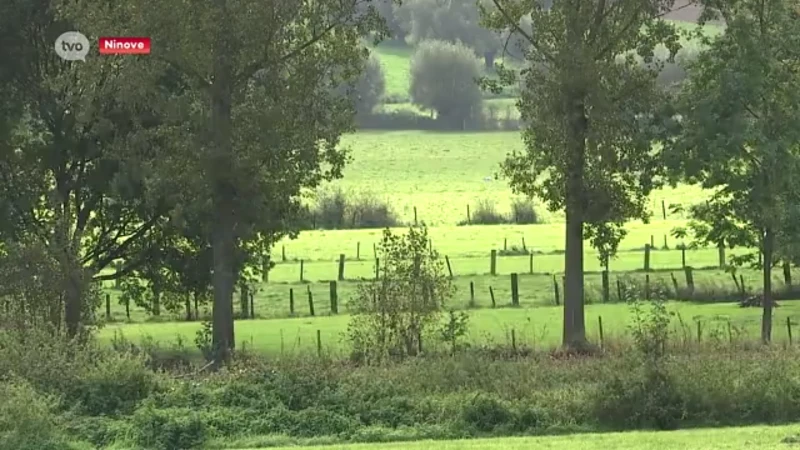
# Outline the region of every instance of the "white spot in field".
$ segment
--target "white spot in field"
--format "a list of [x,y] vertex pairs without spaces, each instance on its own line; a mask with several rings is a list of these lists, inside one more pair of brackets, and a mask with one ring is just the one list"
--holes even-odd
[[492,182],[493,180],[494,179],[490,176],[486,176],[488,177],[484,177],[484,181],[487,182]]

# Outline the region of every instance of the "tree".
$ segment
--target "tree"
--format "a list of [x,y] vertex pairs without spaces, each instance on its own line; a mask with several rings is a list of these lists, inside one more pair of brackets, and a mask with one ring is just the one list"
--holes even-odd
[[[668,147],[669,165],[685,180],[698,183],[714,192],[708,203],[693,209],[695,236],[702,241],[760,249],[763,254],[763,296],[762,339],[765,343],[771,341],[772,305],[771,269],[780,259],[791,260],[794,250],[788,245],[782,253],[779,245],[797,241],[796,206],[800,200],[796,179],[800,174],[800,76],[797,71],[800,66],[800,25],[794,3],[782,0],[770,1],[768,9],[761,0],[714,1],[706,1],[703,20],[722,17],[726,24],[725,32],[708,43],[709,47],[689,67],[689,79],[681,94],[679,103],[680,133]],[[738,261],[758,264],[752,254]]]
[[[417,355],[422,349],[422,337],[437,324],[443,306],[453,293],[451,281],[445,274],[443,262],[436,251],[430,251],[427,227],[410,227],[406,235],[396,235],[386,228],[378,248],[381,266],[377,269],[381,275],[375,280],[359,284],[358,292],[351,306],[353,313],[348,329],[348,339],[352,342],[354,355],[367,362],[380,362],[388,357],[400,358]],[[451,340],[457,338],[450,333]]]
[[481,75],[480,64],[471,49],[461,44],[453,44],[442,41],[427,41],[420,44],[412,56],[410,66],[411,77],[410,86],[411,99],[414,104],[426,109],[431,109],[437,111],[437,118],[455,127],[462,127],[465,120],[479,117],[482,112],[482,97],[480,88],[477,83]]
[[[584,226],[603,227],[613,224],[620,229],[628,218],[648,219],[646,199],[658,180],[659,164],[651,145],[662,128],[660,109],[663,95],[656,85],[657,65],[638,66],[634,53],[651,63],[657,43],[665,43],[673,56],[679,47],[675,28],[658,17],[671,8],[672,0],[570,1],[554,2],[550,10],[534,2],[518,0],[493,0],[495,11],[483,9],[486,26],[497,30],[516,29],[530,44],[526,67],[521,74],[525,80],[518,105],[525,128],[523,135],[527,150],[510,154],[502,168],[515,191],[544,199],[551,210],[566,209],[565,287],[563,345],[581,348],[585,345],[583,259]],[[515,81],[516,73],[500,67],[501,82],[486,81],[486,87],[495,91]],[[532,32],[527,34],[519,25],[526,15],[531,18]],[[597,235],[619,237],[622,233],[604,232]]]
[[128,33],[150,35],[160,48],[143,70],[176,72],[186,86],[184,111],[166,110],[162,113],[191,118],[189,146],[160,164],[161,179],[181,180],[183,193],[200,204],[211,217],[208,238],[213,254],[213,347],[218,365],[226,360],[234,346],[232,295],[238,279],[236,253],[251,240],[259,240],[269,247],[285,234],[294,234],[291,217],[300,213],[300,192],[316,186],[323,180],[339,177],[346,158],[338,138],[353,127],[352,104],[334,93],[334,88],[362,72],[368,53],[360,41],[368,34],[381,38],[385,32],[373,8],[359,9],[369,0],[337,0],[277,2],[213,0],[187,9],[175,1],[135,0],[105,11],[109,29],[120,29],[126,23]]
[[337,89],[337,93],[341,95],[345,95],[352,101],[357,115],[367,115],[373,113],[376,107],[380,104],[385,92],[385,76],[379,59],[372,53],[366,64],[364,70],[354,83],[347,83],[342,85]]
[[[150,132],[160,124],[153,116],[152,105],[160,100],[136,90],[140,84],[130,82],[133,78],[144,84],[157,82],[135,74],[130,61],[93,58],[84,63],[62,61],[53,53],[52,44],[62,32],[73,29],[74,23],[61,13],[59,1],[38,0],[34,2],[14,2],[10,8],[14,18],[25,24],[17,38],[24,43],[24,52],[12,45],[0,47],[1,59],[16,61],[8,83],[22,105],[23,120],[0,146],[0,201],[12,214],[19,226],[11,238],[20,251],[42,249],[55,261],[58,271],[57,284],[63,295],[63,314],[68,336],[78,335],[84,324],[91,320],[93,283],[121,275],[100,273],[116,259],[128,260],[128,270],[139,262],[130,251],[131,245],[151,232],[163,218],[168,206],[158,199],[145,196],[145,172],[164,142]],[[62,316],[53,315],[54,322]]]

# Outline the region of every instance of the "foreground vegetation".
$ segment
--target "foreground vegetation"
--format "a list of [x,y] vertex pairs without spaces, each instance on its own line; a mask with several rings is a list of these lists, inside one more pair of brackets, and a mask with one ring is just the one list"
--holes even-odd
[[[722,340],[697,343],[660,331],[657,311],[631,315],[631,340],[609,342],[605,350],[587,358],[487,344],[453,354],[437,353],[379,366],[364,366],[336,359],[297,356],[262,358],[241,349],[230,368],[211,374],[199,370],[184,352],[142,347],[120,341],[112,348],[53,340],[40,333],[0,333],[0,373],[6,381],[0,386],[4,400],[0,417],[0,449],[63,450],[73,441],[75,449],[93,447],[125,449],[258,448],[295,444],[323,444],[465,438],[651,428],[659,429],[790,422],[800,420],[800,356],[796,346],[766,348]],[[771,434],[758,438],[746,432],[729,436],[732,444],[763,442],[781,437]],[[581,443],[585,441],[578,435],[541,443]],[[630,442],[623,436],[607,435],[602,442]],[[671,440],[677,445],[693,435],[676,434]],[[666,353],[660,353],[658,343],[667,338]],[[661,443],[658,435],[641,442]]]

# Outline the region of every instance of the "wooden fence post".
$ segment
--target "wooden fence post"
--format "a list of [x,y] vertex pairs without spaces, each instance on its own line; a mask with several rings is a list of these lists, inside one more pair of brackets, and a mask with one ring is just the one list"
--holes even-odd
[[289,303],[290,315],[294,317],[295,312],[295,308],[294,295],[293,288],[290,288],[289,293]]
[[340,253],[339,257],[338,270],[338,280],[342,282],[345,278],[344,279],[345,261],[345,255]]
[[789,345],[792,345],[793,338],[792,334],[792,330],[790,317],[787,317],[786,320],[787,332],[789,341]]
[[534,272],[534,258],[533,253],[530,253],[529,258],[529,274],[533,274]]
[[472,281],[470,281],[470,298],[469,307],[474,307],[475,305],[475,299],[474,282]]
[[622,284],[619,278],[617,278],[616,281],[617,291],[618,297],[618,301],[621,302],[625,301],[623,297],[623,293]]
[[507,251],[507,238],[504,238],[504,251]]
[[375,258],[375,278],[376,280],[379,279],[380,267],[380,260],[379,258]]
[[106,306],[106,319],[110,321],[111,319],[111,307],[110,294],[106,294],[105,300]]
[[489,291],[491,299],[492,304],[492,308],[496,308],[496,304],[494,292],[492,287],[490,285],[489,287]]
[[511,273],[511,283],[512,305],[515,306],[519,306],[519,300],[518,277],[518,273]]
[[255,319],[254,297],[254,293],[252,290],[250,293],[250,317],[251,319]]
[[360,260],[360,242],[361,241],[357,242],[357,252],[356,259],[359,260]]
[[665,221],[667,217],[666,214],[666,209],[665,202],[662,198],[661,202],[662,210],[662,217]]
[[650,255],[651,247],[649,244],[645,244],[644,261],[644,271],[650,271]]
[[313,299],[313,295],[310,288],[310,286],[311,285],[307,286],[307,290],[308,302],[310,314],[311,316],[315,316],[315,313]]
[[[118,261],[114,263],[115,271],[116,273],[120,273],[122,269],[122,263]],[[118,276],[114,281],[115,285],[115,289],[120,289],[121,287],[121,277]]]
[[652,234],[650,237],[650,246],[651,248],[655,248],[654,241],[654,237]]
[[646,273],[645,278],[645,298],[648,302],[651,298],[650,279],[650,275]]
[[663,246],[663,250],[669,250],[668,242],[667,240],[667,236],[665,233],[663,236],[663,242],[664,242]]
[[330,305],[332,314],[338,314],[338,303],[337,282],[335,281],[330,281]]
[[684,269],[687,287],[689,290],[690,294],[694,294],[694,283],[692,267],[687,265]]
[[317,343],[318,357],[322,357],[322,347],[321,334],[321,330],[317,329],[316,333]]
[[249,316],[249,289],[246,283],[242,283],[240,287],[240,301],[241,317],[246,320]]
[[702,323],[699,319],[696,323],[697,333],[697,342],[700,343],[702,339]]
[[557,282],[556,276],[554,274],[553,276],[554,297],[555,303],[557,306],[560,305],[560,298],[559,285]]
[[[126,298],[125,303],[126,317],[129,322],[130,320],[130,299],[128,298]],[[195,306],[195,314],[197,314],[197,306]]]
[[415,226],[418,225],[417,213],[417,209],[415,205],[413,208],[414,216],[414,222]]
[[527,251],[526,243],[525,240],[524,235],[521,240],[522,240],[522,247],[523,251]]
[[470,206],[471,205],[467,204],[467,224],[470,225],[471,225],[471,219]]
[[282,245],[282,261],[285,262],[286,260],[286,258],[285,245]]
[[495,249],[491,250],[490,261],[490,274],[492,275],[496,275],[496,257],[497,253]]
[[674,273],[670,272],[670,274],[672,282],[674,289],[676,300],[679,294],[679,287],[678,282],[675,276],[674,277]]
[[792,285],[792,281],[791,268],[789,263],[784,261],[782,269],[783,268],[784,281],[787,286],[791,286]]
[[304,261],[302,258],[300,261],[300,282],[303,282],[304,280]]
[[449,276],[452,280],[453,276],[453,272],[452,270],[450,261],[448,256],[446,255],[445,254],[445,259],[449,275]]

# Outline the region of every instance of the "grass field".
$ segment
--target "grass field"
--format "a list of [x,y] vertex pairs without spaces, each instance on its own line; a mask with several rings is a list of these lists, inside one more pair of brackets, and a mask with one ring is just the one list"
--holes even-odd
[[[343,144],[351,149],[352,161],[344,169],[344,178],[331,184],[358,193],[370,193],[388,202],[404,223],[413,223],[415,206],[419,220],[431,225],[454,225],[466,219],[466,208],[469,203],[473,209],[482,198],[494,202],[499,212],[508,213],[514,195],[503,177],[496,179],[501,163],[509,152],[523,149],[520,132],[451,133],[443,132],[399,131],[394,132],[361,132],[343,137]],[[663,198],[668,204],[683,204],[701,201],[704,197],[702,189],[692,186],[681,186],[675,189],[669,188],[653,192],[651,206],[654,212],[661,214],[660,203]],[[538,212],[544,221],[558,221],[564,216],[560,213],[550,213],[539,203]]]
[[[346,347],[343,343],[343,334],[347,328],[349,315],[339,315],[263,320],[240,320],[236,322],[236,342],[256,352],[275,356],[317,351],[317,332],[319,331],[323,353],[333,356],[344,356]],[[541,349],[557,346],[561,338],[562,309],[557,307],[480,309],[472,311],[467,341],[477,345],[511,345],[513,336],[514,344]],[[701,341],[715,337],[724,341],[753,341],[759,337],[761,312],[759,308],[741,308],[735,304],[699,304],[684,302],[670,302],[669,309],[674,313],[672,327],[678,338],[692,341],[697,338],[697,322],[701,323]],[[100,341],[110,342],[119,332],[127,339],[137,343],[143,338],[149,338],[164,345],[181,341],[189,347],[193,347],[194,337],[201,324],[195,322],[180,323],[112,324],[100,330]],[[604,339],[624,338],[631,320],[631,309],[626,304],[596,304],[586,306],[587,333],[594,342],[599,340],[599,324],[598,317],[602,317]],[[800,301],[785,301],[775,312],[774,341],[785,342],[789,339],[786,321],[789,317],[793,328],[800,322]]]
[[640,450],[707,450],[788,449],[796,447],[785,442],[796,442],[795,436],[800,430],[799,425],[781,425],[683,430],[659,432],[641,431],[614,433],[575,434],[563,436],[526,437],[440,441],[427,441],[373,444],[358,444],[300,447],[280,447],[276,449],[311,450],[441,450],[483,449],[490,450],[521,450],[526,449],[579,450],[635,449]]

